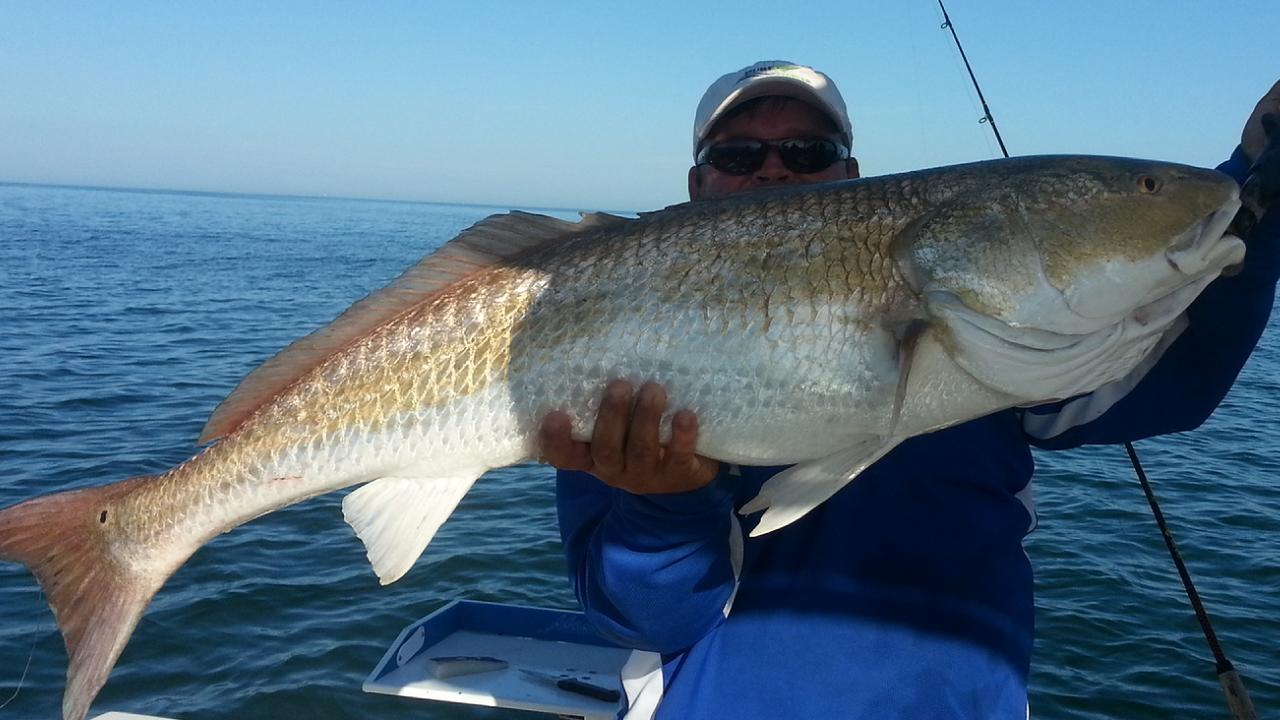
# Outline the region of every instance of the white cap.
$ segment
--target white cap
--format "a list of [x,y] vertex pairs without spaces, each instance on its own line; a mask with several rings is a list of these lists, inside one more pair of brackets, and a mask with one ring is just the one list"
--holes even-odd
[[813,106],[831,118],[842,134],[846,146],[852,149],[853,135],[846,105],[838,89],[828,76],[809,67],[783,61],[761,61],[741,70],[722,76],[708,88],[698,106],[695,117],[693,140],[695,156],[700,145],[717,121],[730,110],[748,100],[764,96],[784,96],[799,99]]

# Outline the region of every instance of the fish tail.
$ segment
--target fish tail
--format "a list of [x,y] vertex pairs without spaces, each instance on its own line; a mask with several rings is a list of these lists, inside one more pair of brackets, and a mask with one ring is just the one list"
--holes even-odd
[[64,720],[83,720],[152,597],[172,572],[134,572],[111,553],[109,536],[98,528],[110,519],[106,513],[111,501],[155,476],[142,476],[105,486],[68,491],[31,499],[0,511],[0,560],[23,563],[41,585],[64,638],[69,660],[63,711]]

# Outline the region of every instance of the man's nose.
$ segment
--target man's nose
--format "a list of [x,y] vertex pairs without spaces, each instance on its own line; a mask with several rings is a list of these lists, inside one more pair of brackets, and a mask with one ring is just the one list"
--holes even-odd
[[792,172],[783,164],[779,150],[775,147],[769,147],[764,162],[759,170],[752,174],[758,184],[778,184],[791,182],[794,178]]

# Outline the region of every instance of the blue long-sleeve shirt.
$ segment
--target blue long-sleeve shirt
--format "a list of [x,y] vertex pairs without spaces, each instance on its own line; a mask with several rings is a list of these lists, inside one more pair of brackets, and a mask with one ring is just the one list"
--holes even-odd
[[[660,655],[660,668],[647,680],[658,688],[627,717],[715,718],[1024,718],[1034,624],[1032,570],[1021,541],[1036,523],[1030,496],[1033,446],[1054,449],[1127,441],[1194,428],[1203,422],[1224,397],[1267,324],[1280,267],[1280,212],[1273,212],[1247,238],[1246,259],[1241,273],[1212,282],[1187,311],[1189,324],[1138,382],[1121,381],[1083,397],[1026,410],[1008,410],[905,441],[816,509],[785,528],[756,538],[745,537],[755,519],[735,514],[779,468],[722,466],[714,483],[691,493],[639,496],[610,488],[586,473],[558,473],[558,502],[562,535],[578,597],[590,620],[607,638]],[[1239,149],[1221,169],[1241,181],[1248,165]]]

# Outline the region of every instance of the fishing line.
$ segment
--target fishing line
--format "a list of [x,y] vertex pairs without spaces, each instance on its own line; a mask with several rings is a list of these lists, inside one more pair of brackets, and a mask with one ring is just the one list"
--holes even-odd
[[0,711],[8,705],[17,698],[21,691],[31,664],[36,646],[36,641],[33,641],[27,661],[23,671],[14,690],[12,695],[2,703],[0,703]]
[[[1176,568],[1182,581],[1187,595],[1214,657],[1219,680],[1226,694],[1227,702],[1235,720],[1257,720],[1257,716],[1243,683],[1231,662],[1226,657],[1221,648],[1206,612],[1176,545],[1132,443],[1126,441],[1124,445]],[[984,116],[979,122],[990,126],[1005,158],[1010,157],[947,11],[942,0],[937,0],[944,17],[942,29],[949,30],[966,68],[983,109]]]
[[30,668],[38,642],[40,638],[41,621],[38,616],[36,620],[36,625],[33,632],[33,640],[24,669],[11,696],[0,704],[0,709],[3,709],[16,699],[20,693],[22,689]]
[[991,128],[1002,153],[1005,158],[1010,157],[989,107],[981,90],[978,82],[961,44],[953,24],[950,19],[942,0],[938,1],[943,14],[944,21],[941,27],[950,31],[975,90],[985,116],[978,122],[988,124]]

